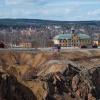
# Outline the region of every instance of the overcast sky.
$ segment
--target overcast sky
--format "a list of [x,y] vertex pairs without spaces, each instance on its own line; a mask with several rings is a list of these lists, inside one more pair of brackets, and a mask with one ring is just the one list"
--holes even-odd
[[0,18],[22,18],[41,19],[56,20],[69,21],[70,19],[70,21],[74,20],[72,21],[81,20],[100,20],[100,0],[0,0]]

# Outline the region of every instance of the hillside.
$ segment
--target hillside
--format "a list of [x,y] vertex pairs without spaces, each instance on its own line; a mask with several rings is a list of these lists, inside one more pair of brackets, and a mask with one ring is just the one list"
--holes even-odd
[[30,25],[28,26],[33,25],[71,25],[75,24],[80,25],[92,25],[99,26],[100,25],[100,21],[58,21],[48,20],[34,19],[0,19],[0,25],[9,25],[7,26],[12,25],[19,25],[26,26]]

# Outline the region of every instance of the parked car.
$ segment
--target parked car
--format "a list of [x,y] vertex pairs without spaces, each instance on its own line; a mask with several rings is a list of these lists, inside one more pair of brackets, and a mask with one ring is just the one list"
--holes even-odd
[[55,51],[56,49],[59,53],[61,49],[61,46],[59,45],[54,45],[53,50]]
[[0,44],[0,48],[5,48],[5,45],[1,40]]
[[88,47],[84,45],[82,46],[80,47],[82,48],[86,48]]
[[92,48],[98,48],[98,46],[96,45],[92,45]]

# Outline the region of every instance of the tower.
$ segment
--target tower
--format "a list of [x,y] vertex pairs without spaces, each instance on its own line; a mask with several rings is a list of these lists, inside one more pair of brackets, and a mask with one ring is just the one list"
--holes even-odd
[[71,29],[71,33],[74,34],[75,34],[75,28],[73,26]]

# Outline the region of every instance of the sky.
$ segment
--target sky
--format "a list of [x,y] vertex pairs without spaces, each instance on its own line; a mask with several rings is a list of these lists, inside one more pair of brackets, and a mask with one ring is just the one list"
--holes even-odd
[[42,19],[51,20],[68,21],[78,21],[95,20],[100,20],[100,0],[0,0],[0,18],[15,18],[13,19],[19,18],[36,19]]

